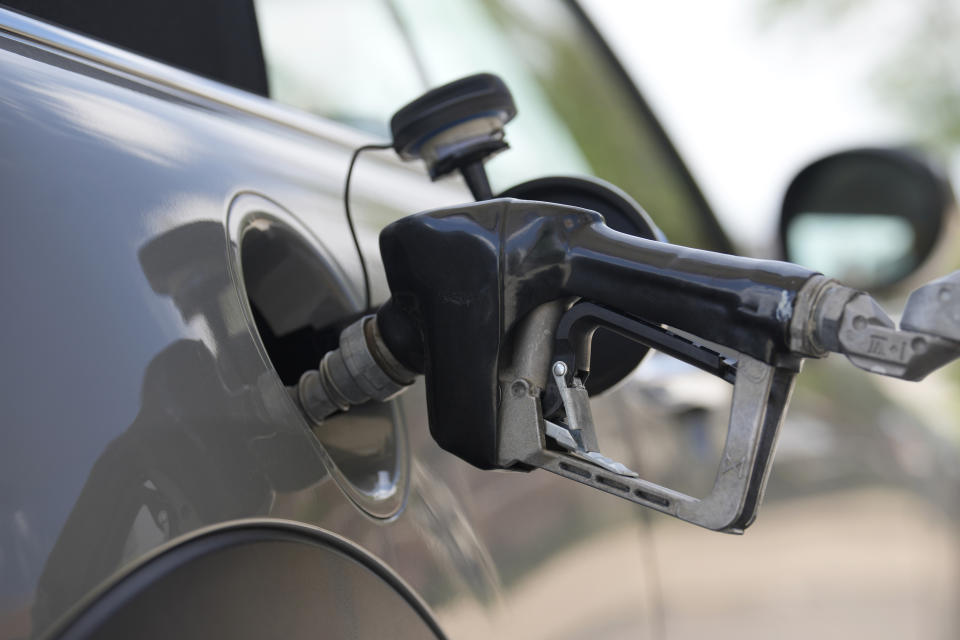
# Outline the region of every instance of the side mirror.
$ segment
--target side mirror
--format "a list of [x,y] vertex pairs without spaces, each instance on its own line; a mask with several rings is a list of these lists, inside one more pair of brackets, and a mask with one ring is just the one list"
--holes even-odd
[[946,213],[954,201],[949,183],[938,169],[919,154],[903,150],[867,148],[840,152],[815,161],[800,172],[787,189],[781,211],[779,237],[785,259],[817,270],[859,289],[877,290],[894,285],[913,273],[933,251],[942,229]]

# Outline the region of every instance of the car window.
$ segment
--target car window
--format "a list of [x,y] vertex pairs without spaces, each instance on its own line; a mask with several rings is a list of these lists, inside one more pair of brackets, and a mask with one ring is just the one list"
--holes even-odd
[[342,122],[384,138],[389,136],[388,120],[397,108],[421,94],[427,86],[389,4],[380,0],[256,0],[255,5],[266,65],[270,96],[280,102]]
[[550,0],[467,0],[454,3],[437,0],[393,0],[433,85],[473,72],[491,71],[505,78],[518,104],[519,115],[507,132],[513,149],[490,161],[491,178],[495,188],[505,188],[520,181],[549,174],[589,173],[610,181],[627,191],[649,212],[674,243],[724,250],[724,237],[710,232],[694,194],[673,165],[668,151],[658,139],[652,123],[641,115],[635,100],[585,28],[566,3]]
[[487,165],[495,192],[529,179],[558,174],[590,174],[606,179],[624,189],[648,210],[673,243],[725,251],[729,246],[698,195],[676,167],[676,158],[658,136],[657,126],[641,113],[636,100],[599,47],[568,6],[556,0],[515,1],[501,0],[359,0],[350,4],[326,0],[256,0],[272,98],[386,137],[391,113],[424,90],[475,72],[492,72],[505,78],[520,111],[506,133],[512,149],[493,158]]

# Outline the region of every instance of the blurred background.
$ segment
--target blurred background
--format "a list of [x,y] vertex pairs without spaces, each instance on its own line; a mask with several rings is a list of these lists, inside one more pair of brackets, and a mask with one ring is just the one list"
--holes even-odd
[[807,163],[828,152],[856,146],[921,146],[943,161],[956,181],[960,166],[960,4],[947,0],[921,0],[910,4],[888,0],[723,0],[707,3],[607,2],[586,0],[584,4],[652,105],[737,244],[757,252],[768,251],[785,185]]
[[[633,195],[674,243],[763,257],[785,258],[779,214],[787,187],[802,168],[826,154],[858,147],[909,148],[946,175],[960,178],[960,4],[942,0],[718,0],[707,2],[504,0],[437,1],[371,0],[347,4],[308,0],[258,0],[257,9],[273,98],[388,139],[390,114],[426,89],[474,72],[491,71],[506,79],[520,111],[506,133],[512,148],[488,164],[495,191],[547,174],[591,174],[608,180]],[[519,634],[542,637],[633,637],[626,621],[642,616],[653,637],[781,637],[957,638],[960,591],[960,366],[940,371],[919,385],[866,375],[836,356],[807,364],[782,434],[764,508],[756,525],[742,538],[719,536],[642,509],[601,522],[581,522],[571,513],[544,529],[530,519],[518,531],[536,541],[512,568],[499,567],[508,610],[535,610],[536,580],[520,578],[531,565],[543,566],[553,586],[576,594],[578,607],[550,607],[554,615],[505,617]],[[598,425],[618,425],[600,433],[604,449],[653,480],[698,496],[712,484],[725,431],[730,390],[718,380],[655,354],[616,390],[593,403]],[[932,247],[902,262],[913,233],[892,219],[858,217],[800,235],[789,257],[872,290],[895,316],[912,288],[959,267],[955,206],[919,223],[934,231]],[[581,588],[584,568],[621,587],[622,599],[597,603]],[[466,618],[440,611],[451,632],[476,630]],[[361,220],[379,229],[392,213],[360,210]],[[482,506],[493,524],[507,516],[495,500]],[[596,531],[585,545],[562,531]]]

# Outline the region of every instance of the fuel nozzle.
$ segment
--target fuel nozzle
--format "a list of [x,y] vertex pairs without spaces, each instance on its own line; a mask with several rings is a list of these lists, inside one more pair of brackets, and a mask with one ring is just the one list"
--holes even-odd
[[[798,265],[701,251],[619,233],[606,226],[601,215],[585,209],[534,201],[496,199],[417,214],[393,222],[381,232],[379,244],[392,297],[376,312],[343,331],[338,349],[327,354],[317,370],[304,374],[295,394],[314,423],[363,401],[390,399],[424,374],[430,433],[442,448],[481,469],[545,470],[712,530],[740,533],[755,519],[770,471],[778,433],[802,359],[838,351],[867,371],[916,380],[960,355],[960,272],[915,291],[899,330],[870,297]],[[728,431],[714,485],[708,496],[698,498],[654,483],[601,452],[584,382],[591,370],[591,342],[597,329],[608,330],[688,363],[734,385]]]

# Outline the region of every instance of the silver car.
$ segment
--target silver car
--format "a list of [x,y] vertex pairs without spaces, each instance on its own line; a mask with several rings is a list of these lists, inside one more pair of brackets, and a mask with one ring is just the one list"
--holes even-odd
[[[611,181],[641,203],[672,243],[725,252],[736,250],[647,103],[582,10],[574,3],[469,0],[462,2],[268,0],[128,6],[104,1],[75,5],[24,0],[0,9],[0,200],[2,207],[3,434],[0,438],[0,637],[524,637],[533,638],[956,637],[958,489],[960,466],[956,441],[899,395],[929,398],[931,406],[956,392],[942,377],[921,388],[874,380],[837,358],[808,363],[797,388],[759,521],[742,537],[708,532],[551,474],[482,471],[443,451],[430,437],[421,383],[395,401],[358,406],[317,426],[306,420],[286,389],[336,344],[340,330],[364,312],[363,273],[344,212],[343,185],[353,149],[387,139],[390,114],[428,88],[479,70],[501,74],[513,92],[520,114],[508,133],[512,147],[488,165],[496,191],[545,175],[586,173]],[[731,396],[726,383],[657,354],[592,403],[605,450],[653,480],[696,495],[708,490],[717,468]],[[373,305],[389,296],[376,241],[381,228],[407,214],[473,200],[461,180],[430,181],[422,168],[382,151],[360,157],[350,200],[371,275]]]

